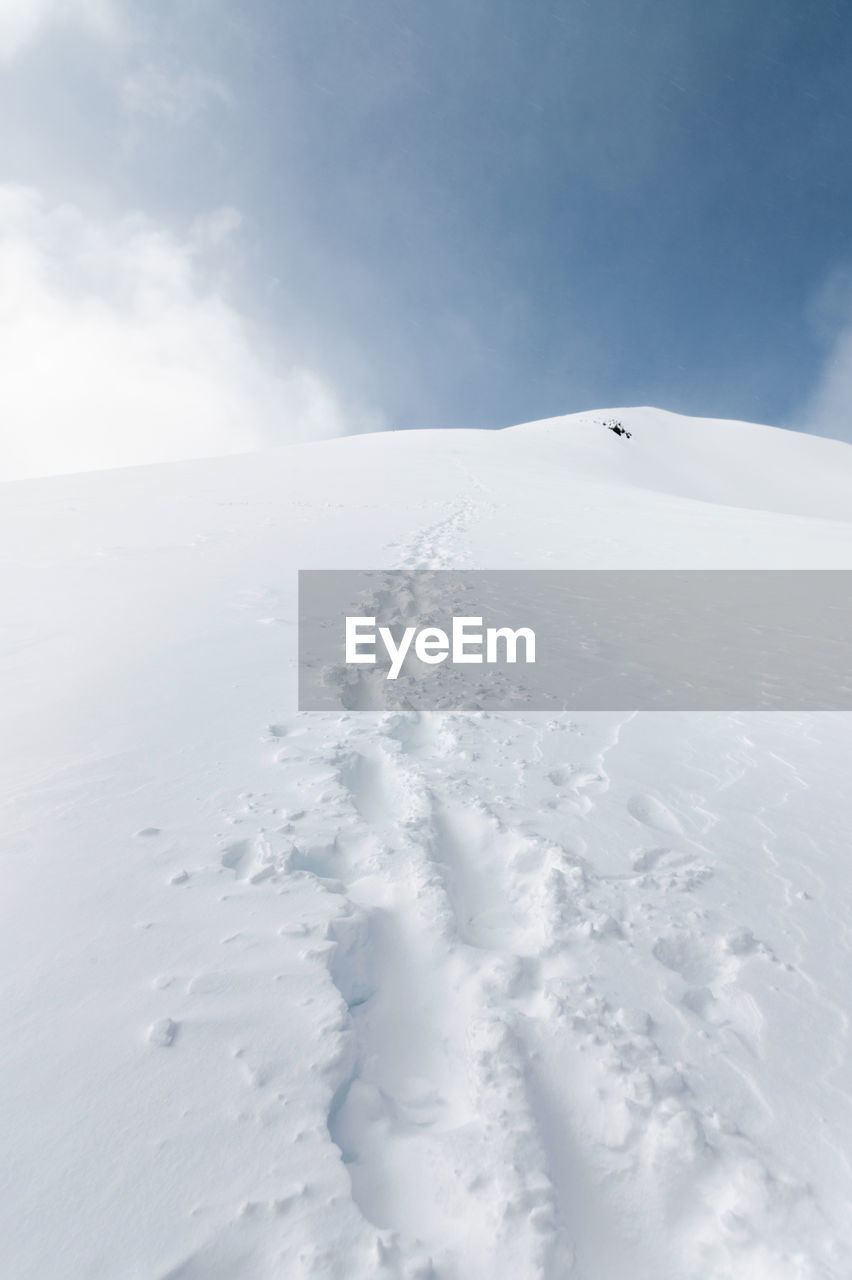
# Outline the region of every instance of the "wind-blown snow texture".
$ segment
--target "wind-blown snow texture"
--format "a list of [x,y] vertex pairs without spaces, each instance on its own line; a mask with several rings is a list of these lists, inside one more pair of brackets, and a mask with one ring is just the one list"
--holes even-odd
[[[295,570],[301,567],[852,568],[852,450],[845,444],[745,424],[691,420],[647,409],[589,414],[493,433],[450,431],[363,437],[252,456],[14,484],[3,487],[2,790],[2,1271],[11,1278],[184,1280],[415,1277],[454,1280],[804,1280],[852,1275],[849,1030],[852,791],[848,783],[852,721],[847,715],[453,715],[295,714]],[[602,427],[614,412],[634,433],[628,443]]]

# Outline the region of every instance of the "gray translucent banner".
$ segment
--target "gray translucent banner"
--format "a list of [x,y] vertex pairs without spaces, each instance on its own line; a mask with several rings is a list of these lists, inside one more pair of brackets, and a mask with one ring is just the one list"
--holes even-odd
[[[852,710],[852,571],[312,571],[299,574],[299,708],[304,711],[413,709],[478,710]],[[454,622],[459,644],[453,647]]]

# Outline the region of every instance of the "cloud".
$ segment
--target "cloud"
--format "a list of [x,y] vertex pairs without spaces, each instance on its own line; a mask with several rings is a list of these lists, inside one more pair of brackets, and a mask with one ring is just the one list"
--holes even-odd
[[80,26],[96,35],[107,38],[115,36],[118,30],[118,18],[111,0],[0,0],[0,59],[8,59],[14,56],[42,32],[48,24]]
[[245,451],[276,443],[327,437],[379,424],[346,416],[336,395],[315,372],[276,352],[276,368],[258,354],[260,344],[248,321],[225,297],[216,260],[239,221],[235,210],[220,210],[196,221],[183,241],[138,214],[112,221],[87,219],[76,206],[49,207],[34,189],[0,184],[0,349],[4,354],[0,386],[0,478],[6,479]]
[[852,322],[837,337],[820,373],[816,386],[801,416],[809,429],[816,433],[852,441]]
[[807,402],[798,417],[813,432],[852,441],[852,268],[844,266],[831,273],[809,308],[808,319],[819,337],[828,344],[828,353],[822,364]]
[[231,105],[234,97],[222,80],[204,73],[197,69],[181,70],[170,73],[162,67],[150,63],[127,76],[121,87],[122,104],[129,113],[146,117],[161,119],[173,124],[185,124],[201,115],[209,104]]

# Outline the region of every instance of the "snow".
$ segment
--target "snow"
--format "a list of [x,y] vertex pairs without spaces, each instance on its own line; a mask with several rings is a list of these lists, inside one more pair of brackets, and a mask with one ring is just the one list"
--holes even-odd
[[[688,419],[650,409],[612,409],[490,433],[461,430],[364,436],[250,456],[6,484],[0,491],[2,543],[2,997],[3,1271],[17,1280],[428,1277],[450,1280],[811,1280],[852,1275],[849,1011],[852,792],[847,781],[852,722],[847,714],[296,714],[295,588],[297,568],[852,568],[852,449],[841,443],[753,425]],[[603,428],[615,416],[634,433],[628,442]]]

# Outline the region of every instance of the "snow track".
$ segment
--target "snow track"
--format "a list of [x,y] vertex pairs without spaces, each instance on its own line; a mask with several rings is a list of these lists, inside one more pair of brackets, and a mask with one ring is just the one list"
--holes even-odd
[[[330,1133],[345,1157],[357,1205],[383,1235],[387,1256],[428,1259],[436,1275],[557,1277],[570,1274],[620,1276],[813,1276],[833,1274],[831,1230],[809,1184],[760,1140],[774,1114],[764,1095],[765,1033],[761,995],[796,1003],[810,987],[795,944],[782,959],[711,888],[720,871],[707,834],[726,819],[718,802],[733,785],[728,750],[714,788],[663,798],[652,793],[628,794],[614,812],[608,812],[622,737],[648,741],[642,718],[580,726],[552,721],[544,728],[504,717],[411,717],[337,728],[364,748],[340,769],[352,799],[352,822],[325,839],[357,851],[337,871],[346,898],[363,917],[357,964],[347,952],[343,989],[354,970],[375,975],[349,1004],[360,1064],[330,1118]],[[817,1037],[845,1061],[846,1024],[828,1007]],[[766,808],[752,820],[756,835],[767,827]],[[681,1226],[663,1237],[659,1224],[675,1219]],[[766,842],[755,840],[754,853],[760,870]],[[774,803],[787,804],[786,777]],[[487,772],[476,772],[488,741]],[[515,762],[536,759],[520,777]],[[712,736],[730,743],[715,719]],[[848,1089],[837,1096],[848,1111]]]

